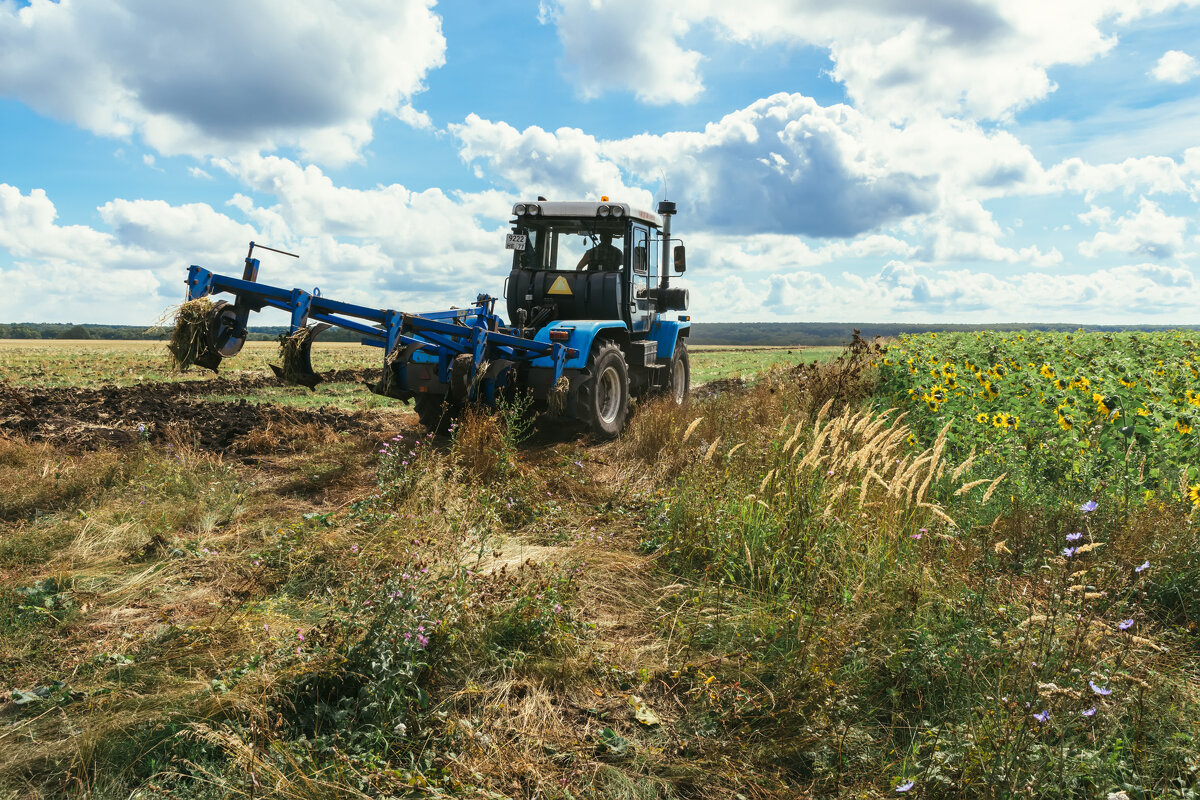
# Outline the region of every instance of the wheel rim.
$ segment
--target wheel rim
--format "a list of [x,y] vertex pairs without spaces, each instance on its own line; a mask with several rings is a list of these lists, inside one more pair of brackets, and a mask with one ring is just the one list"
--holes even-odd
[[601,373],[598,383],[598,396],[597,400],[598,414],[603,423],[610,424],[616,420],[620,406],[620,380],[616,368],[609,366]]
[[678,359],[673,364],[672,373],[672,386],[674,399],[677,404],[681,404],[684,400],[686,389],[686,372],[684,363],[682,359]]

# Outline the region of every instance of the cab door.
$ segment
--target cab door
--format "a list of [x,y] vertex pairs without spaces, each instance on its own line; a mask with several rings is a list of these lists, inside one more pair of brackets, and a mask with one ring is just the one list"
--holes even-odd
[[653,324],[656,316],[655,305],[650,299],[650,292],[657,284],[659,261],[658,254],[650,229],[642,223],[633,222],[630,244],[632,330],[636,332],[647,332]]

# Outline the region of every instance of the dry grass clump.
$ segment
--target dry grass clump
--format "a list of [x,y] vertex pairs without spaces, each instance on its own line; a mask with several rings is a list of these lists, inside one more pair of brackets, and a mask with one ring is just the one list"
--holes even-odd
[[140,461],[136,454],[115,450],[100,450],[74,455],[66,455],[46,444],[31,443],[0,436],[0,485],[6,488],[0,492],[0,521],[11,520],[83,504],[132,469],[136,469]]
[[209,330],[211,314],[214,305],[210,298],[202,297],[182,303],[174,312],[173,325],[167,345],[169,366],[174,370],[185,371],[199,361],[209,348]]
[[511,453],[506,449],[503,428],[504,421],[500,416],[485,409],[472,406],[466,409],[457,421],[452,449],[452,458],[455,465],[464,471],[470,479],[482,481],[498,478],[512,469]]
[[833,361],[770,370],[748,389],[720,393],[710,397],[694,399],[680,406],[660,397],[641,404],[621,438],[621,449],[624,456],[642,461],[660,478],[678,476],[686,465],[700,461],[719,464],[734,445],[740,442],[748,446],[774,434],[782,420],[811,419],[822,405],[830,402],[833,413],[838,413],[870,394],[875,382],[870,362],[878,347],[857,339],[857,344]]
[[317,422],[301,422],[285,417],[278,419],[268,419],[265,425],[255,428],[236,442],[236,451],[248,454],[263,454],[275,452],[298,452],[336,443],[341,437],[331,426]]

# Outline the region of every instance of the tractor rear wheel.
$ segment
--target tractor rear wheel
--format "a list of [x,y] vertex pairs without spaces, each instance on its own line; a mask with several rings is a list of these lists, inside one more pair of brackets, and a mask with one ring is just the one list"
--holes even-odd
[[608,439],[615,438],[623,429],[630,410],[629,381],[628,369],[623,352],[616,344],[607,343],[599,346],[591,355],[588,366],[590,380],[578,399],[578,415],[598,438]]
[[678,341],[669,367],[670,371],[668,378],[668,395],[677,405],[681,405],[686,401],[690,387],[690,361],[686,345],[683,341]]
[[443,395],[417,394],[414,399],[414,409],[418,416],[420,422],[426,429],[443,435],[449,432],[450,427],[457,417],[457,407]]

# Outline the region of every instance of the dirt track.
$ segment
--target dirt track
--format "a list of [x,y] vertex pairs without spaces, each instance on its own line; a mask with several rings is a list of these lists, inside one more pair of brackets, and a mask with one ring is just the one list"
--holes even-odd
[[[259,377],[229,381],[163,382],[127,387],[103,386],[92,388],[17,388],[0,383],[0,433],[18,434],[30,439],[86,449],[102,446],[128,444],[143,438],[153,441],[182,440],[206,450],[219,451],[233,449],[238,441],[253,431],[276,425],[322,425],[336,431],[361,432],[377,426],[371,415],[332,408],[304,409],[244,402],[213,402],[194,398],[211,393],[238,394],[279,384],[274,378]],[[358,381],[372,378],[371,371],[337,371],[326,376],[329,381]]]

